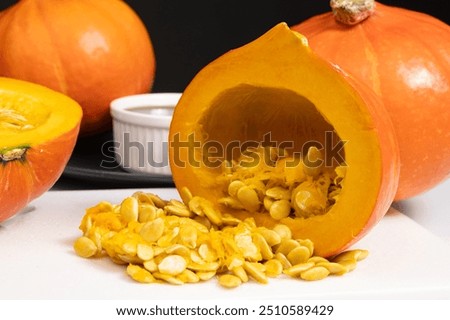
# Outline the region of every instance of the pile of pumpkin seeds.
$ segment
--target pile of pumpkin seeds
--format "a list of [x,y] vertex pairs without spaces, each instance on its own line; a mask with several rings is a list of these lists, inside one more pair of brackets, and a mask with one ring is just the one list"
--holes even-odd
[[364,259],[369,253],[365,250],[349,250],[329,259],[314,255],[314,245],[309,239],[293,239],[290,229],[284,224],[277,224],[272,229],[257,226],[251,217],[242,221],[225,212],[220,211],[207,199],[192,195],[188,189],[182,188],[181,193],[182,202],[175,199],[165,200],[152,193],[136,192],[118,204],[103,201],[92,207],[87,209],[79,228],[84,234],[74,242],[74,251],[83,258],[106,256],[116,263],[126,265],[127,274],[136,281],[143,283],[167,283],[178,285],[203,281],[216,278],[221,286],[229,288],[236,287],[247,281],[254,281],[266,284],[269,278],[284,275],[297,279],[310,280],[319,280],[331,275],[342,275],[354,269],[358,261]]

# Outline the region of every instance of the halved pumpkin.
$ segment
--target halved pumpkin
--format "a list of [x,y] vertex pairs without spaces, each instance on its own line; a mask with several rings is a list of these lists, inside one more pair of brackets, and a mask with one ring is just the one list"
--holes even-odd
[[[280,222],[290,226],[294,238],[311,239],[315,245],[316,254],[327,257],[336,254],[362,238],[386,213],[394,197],[398,182],[399,168],[398,149],[391,122],[382,104],[373,92],[312,52],[305,37],[298,33],[291,31],[285,23],[280,23],[259,38],[244,46],[226,53],[208,65],[196,75],[184,92],[175,110],[169,133],[169,156],[173,179],[178,190],[187,187],[193,195],[201,196],[211,201],[222,211],[240,218],[253,217],[260,226],[272,226]],[[312,142],[323,146],[326,162],[331,166],[340,165],[333,160],[340,158],[345,159],[346,173],[340,197],[326,213],[305,218],[291,215],[280,220],[275,220],[262,209],[251,212],[247,210],[235,210],[218,203],[224,196],[224,187],[221,183],[222,161],[236,159],[250,142],[264,142],[267,137],[280,146],[284,142],[292,143],[294,152],[301,152],[305,145]]]
[[82,116],[82,110],[79,104],[67,96],[43,86],[20,80],[9,78],[0,78],[0,222],[12,216],[22,209],[32,200],[38,197],[51,188],[61,174],[73,150],[77,137]]

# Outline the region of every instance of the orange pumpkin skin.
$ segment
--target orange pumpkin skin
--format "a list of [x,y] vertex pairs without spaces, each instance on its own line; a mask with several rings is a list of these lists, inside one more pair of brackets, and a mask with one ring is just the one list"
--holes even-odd
[[450,102],[450,29],[448,25],[428,15],[400,8],[392,7],[377,3],[374,13],[364,21],[352,26],[337,22],[331,12],[313,17],[291,28],[305,35],[312,49],[321,56],[345,70],[359,80],[368,84],[382,99],[394,124],[400,150],[401,167],[399,187],[395,199],[400,200],[415,196],[432,188],[450,176],[450,133],[448,129],[450,121],[448,106]]
[[[50,189],[61,175],[71,155],[78,137],[82,114],[82,107],[72,99],[62,94],[40,85],[15,79],[0,77],[0,103],[4,106],[0,110],[0,222],[10,218],[21,210],[31,201],[37,198]],[[20,150],[21,154],[16,156],[11,156],[11,150]]]
[[70,131],[56,139],[34,146],[28,149],[24,160],[9,161],[0,165],[0,222],[12,216],[21,210],[31,201],[37,198],[52,187],[61,175],[74,147],[79,129],[79,125]]
[[121,96],[149,92],[153,84],[155,69],[155,59],[151,40],[145,26],[133,10],[124,1],[112,0],[22,0],[13,6],[5,10],[0,16],[0,76],[15,78],[37,83],[63,93],[77,101],[83,108],[83,118],[80,131],[82,135],[90,135],[108,130],[111,126],[109,107],[110,101]]

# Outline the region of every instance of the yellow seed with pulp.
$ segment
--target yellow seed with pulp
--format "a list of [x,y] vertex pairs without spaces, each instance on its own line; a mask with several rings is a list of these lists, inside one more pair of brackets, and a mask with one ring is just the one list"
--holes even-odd
[[292,237],[292,233],[290,229],[286,225],[282,224],[278,224],[274,226],[272,230],[276,232],[280,237],[282,240],[285,239],[291,239]]
[[275,259],[270,259],[264,263],[264,265],[266,268],[266,275],[269,277],[275,277],[279,275],[283,272],[283,266],[281,262],[279,260]]
[[122,202],[120,208],[120,214],[124,219],[127,222],[133,221],[137,221],[138,220],[139,212],[139,205],[138,200],[134,197],[126,197]]
[[270,208],[269,213],[272,218],[276,220],[280,220],[288,217],[291,211],[291,206],[289,201],[284,199],[280,200],[278,200],[273,202]]
[[80,257],[88,258],[94,256],[97,252],[97,247],[95,243],[90,238],[83,236],[82,236],[75,241],[74,245],[74,249],[77,255],[82,256]]
[[302,263],[295,265],[292,266],[284,270],[284,273],[290,276],[295,277],[299,276],[301,273],[306,271],[314,267],[314,263],[310,262],[305,262],[307,263]]
[[236,276],[229,274],[224,274],[219,276],[219,284],[224,287],[229,288],[233,288],[238,286],[242,284],[242,282],[240,278]]
[[312,281],[320,280],[326,278],[330,273],[330,272],[327,268],[320,266],[316,266],[300,273],[300,276],[303,280]]
[[147,270],[139,266],[131,264],[129,264],[127,268],[127,273],[130,277],[136,281],[143,283],[152,283],[156,281],[152,274]]
[[292,265],[294,265],[302,263],[307,262],[310,257],[310,252],[308,248],[301,245],[293,249],[286,255],[287,259],[291,262]]
[[160,239],[164,232],[165,228],[164,224],[164,220],[161,218],[157,218],[157,219],[147,222],[143,224],[141,229],[140,232],[141,237],[146,241],[150,242],[154,242]]
[[237,198],[242,204],[245,209],[250,212],[257,212],[260,206],[260,201],[258,195],[254,189],[250,187],[246,186],[244,186],[239,189],[237,193]]

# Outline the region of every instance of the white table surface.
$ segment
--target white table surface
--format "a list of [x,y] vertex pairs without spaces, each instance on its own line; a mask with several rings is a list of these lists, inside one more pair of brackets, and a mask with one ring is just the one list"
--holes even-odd
[[305,299],[450,299],[450,180],[423,195],[394,205],[401,213],[393,208],[374,229],[353,247],[368,249],[371,253],[354,271],[341,277],[329,277],[323,281],[309,282],[282,277],[271,279],[267,285],[250,282],[230,291],[219,286],[215,279],[203,283],[178,286],[163,284],[141,284],[133,281],[126,275],[124,266],[115,265],[108,258],[94,259],[82,259],[75,254],[72,248],[73,241],[82,234],[78,228],[85,209],[104,199],[118,204],[123,198],[138,190],[154,192],[165,198],[179,198],[174,189],[130,189],[75,191],[50,191],[31,203],[32,211],[22,213],[0,225],[0,243],[2,250],[0,269],[0,299],[236,299],[263,298]]

